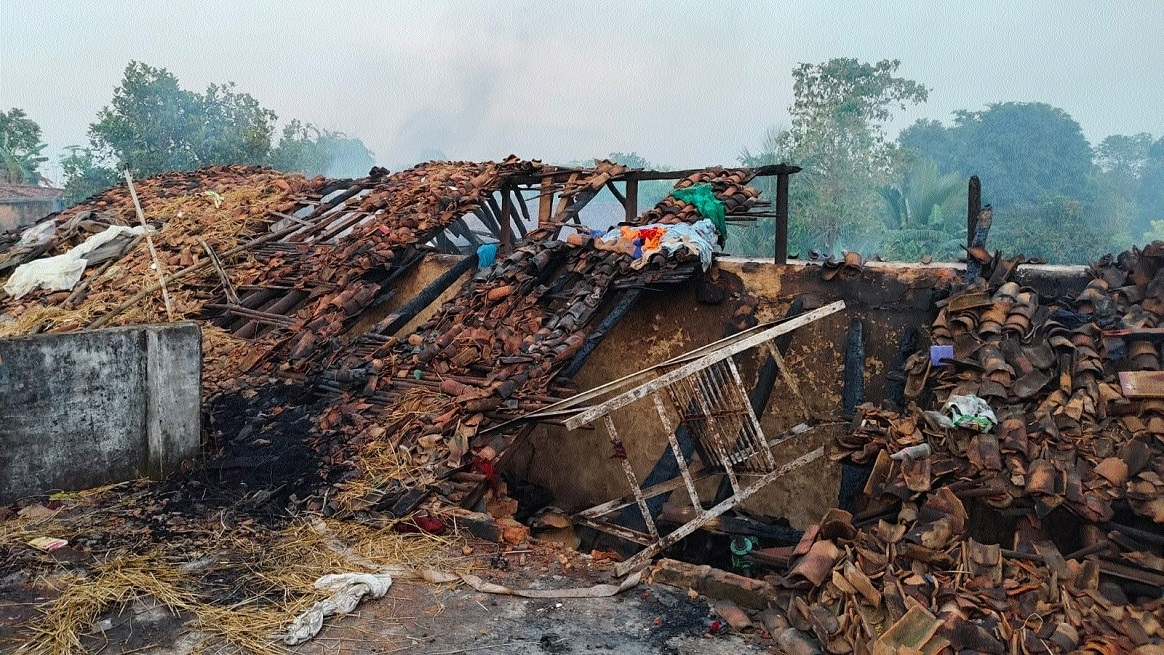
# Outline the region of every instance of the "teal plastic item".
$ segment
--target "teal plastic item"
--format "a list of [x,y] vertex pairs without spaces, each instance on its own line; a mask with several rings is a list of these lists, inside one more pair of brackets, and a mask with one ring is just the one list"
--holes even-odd
[[671,195],[677,199],[694,205],[702,217],[710,219],[721,235],[721,240],[727,233],[725,204],[716,197],[710,184],[702,183],[689,187],[673,190]]
[[495,263],[498,246],[497,244],[483,244],[477,248],[478,268],[486,268],[491,266]]

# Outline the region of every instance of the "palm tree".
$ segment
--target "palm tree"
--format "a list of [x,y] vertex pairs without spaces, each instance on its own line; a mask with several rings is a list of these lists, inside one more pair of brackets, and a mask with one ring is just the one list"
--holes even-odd
[[956,256],[960,236],[945,223],[942,207],[959,193],[964,182],[959,172],[941,175],[935,161],[928,157],[919,157],[903,176],[900,184],[882,187],[879,192],[885,203],[884,221],[888,230],[885,244],[888,255],[905,259],[914,259],[922,255],[945,256]]

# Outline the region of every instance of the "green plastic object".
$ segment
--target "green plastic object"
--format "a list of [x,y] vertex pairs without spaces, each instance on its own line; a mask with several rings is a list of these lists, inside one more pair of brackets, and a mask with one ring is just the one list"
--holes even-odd
[[677,199],[694,205],[702,217],[710,219],[722,236],[726,236],[727,232],[724,203],[714,196],[712,185],[705,183],[700,183],[689,187],[673,190],[671,195]]

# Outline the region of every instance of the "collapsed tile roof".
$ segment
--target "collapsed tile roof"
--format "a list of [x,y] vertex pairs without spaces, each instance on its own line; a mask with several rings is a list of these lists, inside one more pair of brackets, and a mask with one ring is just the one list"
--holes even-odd
[[[278,381],[305,383],[318,401],[311,442],[326,463],[318,478],[357,475],[382,482],[377,456],[398,459],[401,446],[410,451],[418,474],[408,485],[436,482],[472,450],[489,462],[501,455],[516,433],[495,435],[486,443],[472,442],[476,430],[554,401],[554,377],[579,350],[600,316],[610,308],[610,295],[625,287],[687,280],[699,267],[699,258],[683,251],[635,271],[626,255],[596,248],[576,214],[586,201],[631,171],[610,161],[579,169],[562,169],[512,157],[502,162],[430,162],[393,174],[375,168],[367,178],[345,181],[312,180],[259,168],[225,167],[161,175],[136,182],[147,219],[161,226],[154,238],[167,273],[176,315],[203,323],[206,396],[241,392]],[[434,248],[457,237],[470,248],[484,240],[470,225],[473,217],[496,238],[502,236],[495,192],[522,182],[543,190],[548,179],[560,202],[547,219],[526,227],[530,215],[523,196],[510,211],[525,243],[480,272],[412,334],[395,335],[395,326],[367,323],[395,292],[394,283]],[[92,265],[73,292],[36,291],[20,299],[0,298],[0,332],[10,335],[159,320],[166,316],[159,293],[147,294],[156,278],[147,249],[134,241],[100,265]],[[57,227],[50,239],[28,246],[9,234],[0,265],[7,270],[35,258],[62,252],[109,225],[133,225],[136,219],[125,187],[116,187],[46,220]],[[753,172],[716,168],[690,174],[678,186],[707,182],[737,217],[756,205],[757,190],[746,186]],[[665,223],[694,222],[700,216],[684,203],[670,199],[643,215]],[[406,399],[426,410],[398,414]],[[224,260],[224,273],[216,273],[211,252]],[[237,303],[228,298],[228,285],[237,295]],[[561,233],[571,219],[572,236]],[[444,499],[460,500],[466,489]]]
[[[688,280],[700,267],[689,252],[634,268],[628,255],[597,246],[576,219],[578,208],[609,184],[632,172],[610,161],[572,170],[511,158],[501,162],[432,162],[393,174],[378,169],[358,180],[309,179],[258,168],[224,167],[156,176],[136,182],[170,285],[176,316],[203,324],[206,394],[213,413],[235,420],[240,399],[259,395],[261,412],[245,421],[266,420],[273,431],[304,428],[301,441],[246,439],[263,468],[300,476],[261,500],[281,512],[303,508],[375,522],[418,489],[434,493],[427,506],[433,514],[486,497],[503,504],[496,487],[482,482],[524,427],[485,431],[570,393],[563,371],[586,345],[602,317],[632,288]],[[1164,314],[1164,244],[1098,262],[1087,290],[1077,298],[1044,298],[1007,280],[1019,260],[994,260],[983,285],[944,298],[929,332],[931,344],[953,347],[952,361],[932,363],[928,348],[911,358],[906,366],[908,409],[861,408],[852,430],[838,438],[833,457],[871,468],[866,503],[856,518],[834,510],[795,547],[758,553],[783,573],[773,577],[791,627],[835,654],[904,646],[923,652],[1151,652],[1164,635],[1162,602],[1141,593],[1164,586],[1164,492],[1164,404],[1153,374],[1160,366],[1158,318]],[[0,298],[0,333],[6,336],[162,320],[167,316],[160,294],[147,292],[156,279],[146,247],[132,240],[92,264],[76,289]],[[463,250],[500,237],[505,210],[511,211],[521,244],[472,278],[413,330],[401,331],[396,314],[384,317],[398,280],[433,249]],[[0,235],[0,276],[26,261],[64,252],[109,225],[134,225],[137,220],[125,188],[114,188],[47,219],[55,229],[47,239],[21,244],[18,235]],[[707,182],[731,215],[745,215],[758,204],[751,171],[713,168],[679,180],[678,187]],[[952,394],[983,397],[997,413],[998,428],[982,432],[942,427],[942,403]],[[548,178],[560,203],[535,222],[525,200],[500,206],[493,195],[519,182],[535,188]],[[1016,526],[1008,548],[973,539],[980,504],[1004,513]],[[636,222],[691,223],[699,218],[691,205],[670,197],[637,217]],[[158,513],[168,536],[206,530],[208,520]],[[231,442],[210,455],[226,468],[251,466]],[[826,277],[861,267],[859,256],[825,265]],[[924,443],[932,455],[894,459],[891,455]],[[153,499],[162,507],[177,505],[181,490]]]
[[[1157,322],[1163,314],[1164,243],[1099,261],[1091,270],[1092,280],[1078,297],[1046,298],[1007,279],[1017,260],[998,260],[989,285],[972,285],[942,300],[927,337],[936,350],[924,348],[906,362],[905,392],[912,408],[904,412],[861,406],[852,430],[838,437],[833,457],[872,469],[864,489],[868,503],[855,519],[846,512],[832,511],[793,549],[772,551],[791,565],[777,583],[789,589],[789,619],[833,653],[860,652],[863,645],[919,648],[921,652],[1046,653],[1156,653],[1164,633],[1164,603],[1158,593],[1164,582],[1164,482],[1164,395],[1156,377],[1161,365]],[[959,395],[986,399],[997,418],[997,427],[967,428],[950,426],[947,401]],[[1000,546],[980,542],[983,533],[1003,540]]]

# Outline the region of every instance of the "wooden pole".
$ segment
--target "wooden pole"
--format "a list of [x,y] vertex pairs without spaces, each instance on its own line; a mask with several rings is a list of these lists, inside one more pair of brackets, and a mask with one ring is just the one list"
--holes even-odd
[[224,291],[229,304],[237,305],[241,305],[240,300],[221,262],[209,244],[202,237],[198,237],[198,241],[207,254],[223,285]]
[[975,234],[977,218],[981,210],[981,187],[979,178],[975,175],[970,177],[968,188],[967,238],[967,247],[973,246],[974,234]]
[[513,210],[512,200],[509,189],[506,185],[501,188],[501,206],[498,218],[500,225],[500,239],[499,254],[506,255],[512,252],[512,231],[511,214]]
[[541,179],[540,187],[538,221],[538,227],[543,227],[551,220],[553,205],[553,195],[554,184],[551,177],[545,177]]
[[625,185],[625,220],[629,223],[635,223],[638,213],[638,180],[631,179],[626,181]]
[[150,233],[150,229],[145,220],[144,214],[135,189],[130,171],[127,165],[124,173],[134,206],[145,236],[149,251],[151,255],[162,292],[168,320],[173,321],[173,311],[167,288],[166,289],[164,270],[158,256]]
[[783,265],[787,264],[788,248],[788,218],[789,173],[779,173],[777,179],[775,216],[774,263],[778,265]]

